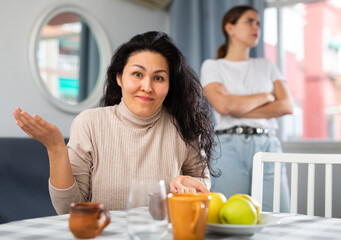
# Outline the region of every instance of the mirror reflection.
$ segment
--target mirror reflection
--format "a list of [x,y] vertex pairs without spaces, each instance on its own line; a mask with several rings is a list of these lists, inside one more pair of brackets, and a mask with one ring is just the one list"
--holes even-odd
[[100,62],[99,55],[98,45],[88,24],[77,14],[69,12],[64,12],[58,14],[51,19],[41,30],[38,42],[38,46],[36,55],[41,78],[51,95],[62,102],[74,105],[83,101],[89,96],[94,89],[98,79]]

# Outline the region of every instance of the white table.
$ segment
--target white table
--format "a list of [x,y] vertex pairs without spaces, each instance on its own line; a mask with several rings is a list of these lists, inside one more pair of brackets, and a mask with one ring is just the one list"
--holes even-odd
[[[341,239],[341,219],[332,218],[314,217],[303,215],[281,214],[272,214],[280,219],[280,224],[272,226],[266,227],[260,232],[248,237],[232,236],[224,236],[207,233],[205,239],[209,240],[238,239],[259,239],[263,240],[286,239],[284,240],[293,239]],[[69,214],[56,216],[30,219],[12,222],[0,225],[0,239],[23,239],[27,240],[54,239],[75,239],[69,230],[68,226]],[[126,232],[126,220],[124,211],[111,211],[111,222],[96,239],[113,239],[128,240],[129,236]],[[168,234],[164,240],[171,240],[173,236],[170,229]]]

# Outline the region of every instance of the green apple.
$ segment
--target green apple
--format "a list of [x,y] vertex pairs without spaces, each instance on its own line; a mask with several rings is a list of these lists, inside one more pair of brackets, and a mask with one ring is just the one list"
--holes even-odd
[[221,223],[226,224],[256,224],[257,222],[257,212],[255,208],[252,203],[248,200],[244,198],[240,197],[235,197],[233,198],[228,200],[222,207],[219,213],[219,215]]
[[239,197],[244,198],[248,200],[252,203],[256,210],[257,214],[257,222],[260,222],[260,205],[258,201],[254,198],[246,194],[234,194],[236,195],[232,195],[229,199],[229,200],[234,198],[235,197]]
[[208,194],[212,197],[211,198],[209,205],[207,220],[208,223],[222,223],[220,222],[219,213],[221,208],[227,200],[224,194],[217,192],[212,192]]

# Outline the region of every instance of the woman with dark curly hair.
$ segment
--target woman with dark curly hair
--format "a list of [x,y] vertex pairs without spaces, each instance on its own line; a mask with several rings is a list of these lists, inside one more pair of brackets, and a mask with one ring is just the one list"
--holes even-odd
[[48,151],[50,162],[50,193],[54,207],[59,214],[67,213],[70,202],[79,201],[91,201],[102,202],[107,210],[126,209],[129,185],[132,179],[142,180],[144,179],[165,180],[170,192],[209,192],[210,184],[210,160],[213,147],[213,129],[210,122],[209,106],[198,78],[167,34],[160,32],[148,32],[136,36],[119,47],[115,53],[108,69],[104,95],[99,108],[85,110],[76,117],[71,126],[70,139],[66,147],[62,133],[52,124],[47,122],[37,115],[32,117],[17,107],[14,112],[17,123],[28,135],[44,144]]

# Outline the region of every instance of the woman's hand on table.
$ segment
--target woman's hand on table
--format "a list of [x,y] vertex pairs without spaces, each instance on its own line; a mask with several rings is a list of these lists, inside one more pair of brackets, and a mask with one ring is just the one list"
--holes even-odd
[[170,190],[171,192],[184,193],[197,193],[195,192],[209,193],[209,191],[201,181],[195,178],[190,176],[186,176],[180,175],[173,179],[170,184]]
[[42,143],[48,150],[61,144],[65,145],[63,136],[59,129],[54,125],[46,121],[39,116],[35,114],[31,116],[26,112],[17,107],[13,112],[14,117],[16,120],[16,124],[27,134],[32,138]]

